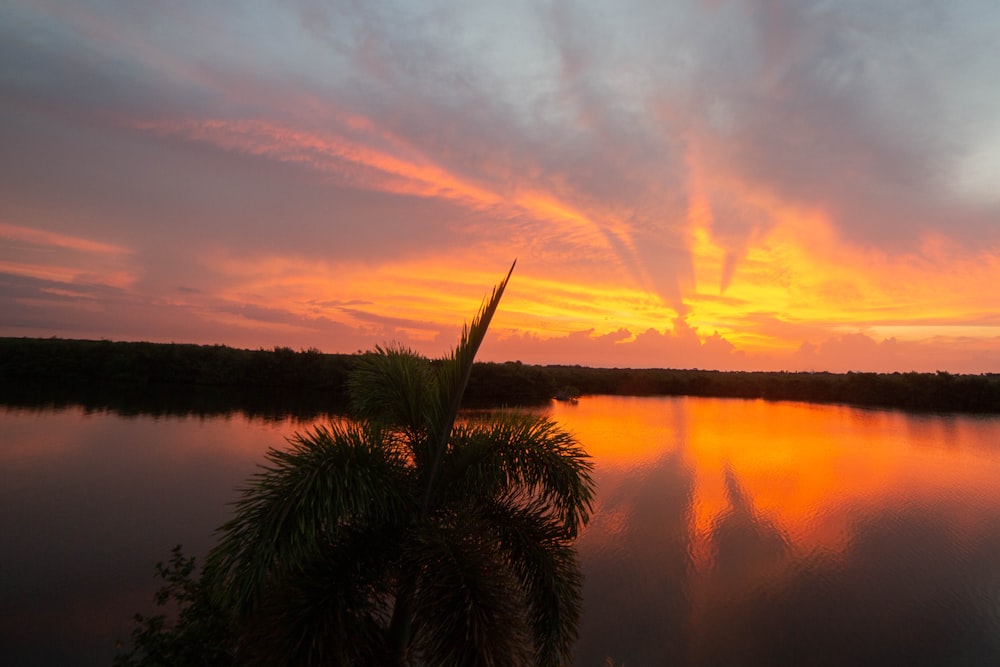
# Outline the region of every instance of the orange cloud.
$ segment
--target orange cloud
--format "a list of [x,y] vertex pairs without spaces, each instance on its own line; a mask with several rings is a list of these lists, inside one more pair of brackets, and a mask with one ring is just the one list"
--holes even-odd
[[6,223],[0,223],[0,238],[6,242],[0,253],[0,272],[58,283],[88,283],[120,288],[127,288],[137,280],[136,272],[130,267],[131,251],[123,246],[101,242],[77,236],[63,234]]
[[121,246],[95,241],[89,239],[0,222],[0,237],[10,242],[17,242],[29,244],[35,246],[47,246],[100,254],[129,254],[129,250]]
[[[515,350],[534,342],[573,340],[565,349],[603,349],[601,364],[627,358],[630,365],[660,365],[685,360],[678,342],[692,337],[698,355],[683,365],[792,369],[820,358],[856,353],[862,343],[873,342],[872,360],[891,348],[878,346],[885,340],[932,343],[969,337],[990,348],[997,321],[992,318],[990,287],[1000,278],[1000,255],[985,250],[974,257],[936,237],[926,236],[920,250],[901,255],[852,245],[839,236],[826,211],[788,202],[762,186],[745,181],[717,158],[712,142],[691,141],[688,154],[687,209],[676,244],[690,255],[692,281],[683,285],[679,302],[665,301],[641,255],[634,226],[622,206],[594,200],[557,184],[545,191],[538,182],[496,179],[490,185],[448,168],[361,114],[336,116],[333,131],[313,132],[262,120],[134,121],[135,129],[283,162],[303,164],[348,186],[450,201],[489,217],[525,222],[505,225],[507,239],[493,231],[488,241],[475,230],[462,239],[464,258],[450,251],[389,265],[329,263],[288,256],[206,254],[203,259],[223,280],[216,297],[230,304],[250,302],[309,320],[331,319],[375,336],[385,332],[431,343],[475,310],[484,286],[494,283],[496,272],[469,268],[477,265],[502,267],[516,255],[523,261],[495,326],[501,349]],[[727,215],[750,216],[737,225]],[[361,301],[355,308],[333,305]]]
[[[703,331],[717,331],[740,349],[759,356],[776,355],[794,368],[791,356],[806,344],[824,345],[827,364],[834,349],[842,350],[836,366],[850,368],[851,356],[863,367],[873,362],[882,339],[905,342],[945,343],[941,336],[1000,341],[1000,323],[992,316],[992,287],[1000,277],[1000,249],[985,249],[972,253],[940,236],[925,234],[918,250],[896,253],[855,245],[839,236],[824,210],[804,208],[779,199],[764,188],[746,183],[692,149],[688,220],[696,285],[694,294],[688,294],[689,323]],[[736,210],[763,211],[766,224],[746,229],[743,237],[736,239],[718,231],[718,211],[712,210],[711,192],[723,192]],[[860,335],[871,344],[872,355],[858,355],[858,345],[845,345],[847,335]],[[894,363],[920,363],[919,354],[909,362],[895,357]]]
[[[352,185],[426,197],[441,197],[460,200],[467,204],[481,207],[500,203],[497,195],[456,177],[420,155],[401,156],[376,148],[373,144],[357,141],[330,132],[318,133],[304,131],[262,120],[209,120],[181,120],[138,121],[131,123],[134,128],[168,136],[180,136],[190,140],[207,143],[226,149],[285,162],[301,163],[322,172],[329,173]],[[346,123],[350,129],[372,131],[371,123],[358,117],[348,117]]]
[[441,166],[406,142],[361,116],[347,115],[335,119],[344,131],[311,132],[263,120],[190,119],[186,120],[140,120],[127,122],[131,127],[158,135],[205,143],[229,150],[279,161],[302,164],[332,177],[342,184],[392,193],[449,200],[478,211],[486,211],[496,218],[526,217],[537,222],[547,236],[556,236],[564,244],[610,249],[608,235],[613,236],[621,247],[628,250],[627,263],[634,263],[634,247],[628,227],[610,210],[586,211],[573,202],[549,192],[539,191],[514,179],[510,184],[485,186]]

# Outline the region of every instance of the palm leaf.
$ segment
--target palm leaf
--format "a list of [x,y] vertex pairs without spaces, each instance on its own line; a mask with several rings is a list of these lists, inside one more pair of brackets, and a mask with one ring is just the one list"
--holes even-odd
[[414,652],[417,664],[457,667],[515,667],[533,665],[533,650],[523,601],[519,592],[517,579],[496,547],[495,537],[485,524],[474,521],[475,515],[452,516],[450,521],[425,525],[408,558],[421,565],[414,607]]
[[286,572],[304,567],[345,528],[404,525],[415,510],[411,475],[404,447],[393,440],[391,432],[362,425],[334,425],[318,427],[290,439],[291,447],[288,451],[272,450],[266,455],[270,465],[264,466],[237,502],[234,517],[220,528],[221,539],[210,554],[208,564],[214,573],[224,598],[244,613],[252,608],[269,580]]
[[429,508],[437,477],[472,369],[476,355],[485,337],[488,328],[516,264],[515,259],[504,279],[494,288],[490,297],[484,303],[470,325],[464,327],[459,344],[437,369],[436,400],[429,407],[427,417],[432,463],[426,479],[426,489],[423,506],[425,513]]
[[554,512],[567,536],[573,538],[587,521],[592,510],[594,487],[590,474],[593,467],[589,457],[573,437],[551,420],[535,415],[505,412],[488,419],[472,422],[456,428],[452,438],[453,450],[446,467],[446,483],[441,486],[456,497],[485,495],[519,497],[525,502],[542,502]]
[[350,531],[299,570],[290,572],[267,588],[257,606],[244,624],[239,651],[239,665],[263,667],[278,664],[309,666],[334,665],[385,665],[388,657],[384,629],[389,614],[391,573],[397,564],[398,556],[393,534],[361,530]]
[[369,419],[403,428],[413,440],[426,429],[425,416],[431,399],[432,373],[430,364],[426,358],[407,348],[390,346],[385,348],[377,346],[374,352],[363,355],[348,379],[348,388],[354,413],[362,419]]
[[525,506],[516,498],[503,498],[481,509],[497,539],[497,550],[507,558],[510,570],[515,574],[529,611],[528,620],[537,654],[537,665],[544,667],[569,664],[581,613],[582,585],[583,581],[572,540],[567,538],[558,517],[551,514],[548,506],[540,502]]

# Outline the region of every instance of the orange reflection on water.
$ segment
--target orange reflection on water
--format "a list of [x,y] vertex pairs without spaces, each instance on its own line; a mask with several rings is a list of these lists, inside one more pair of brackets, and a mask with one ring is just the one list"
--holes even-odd
[[715,543],[721,525],[738,515],[777,533],[792,555],[803,556],[819,551],[835,555],[848,547],[854,522],[871,507],[889,507],[902,501],[935,504],[943,494],[960,495],[963,489],[973,489],[979,501],[1000,502],[1000,490],[982,493],[997,486],[991,482],[1000,476],[1000,458],[995,451],[982,447],[1000,432],[997,421],[860,410],[849,407],[716,399],[609,397],[585,397],[577,405],[556,404],[551,416],[574,433],[595,460],[599,502],[591,540],[614,539],[633,518],[621,499],[659,466],[675,466],[679,483],[689,485],[686,509],[688,552],[694,572],[711,571],[719,548]]

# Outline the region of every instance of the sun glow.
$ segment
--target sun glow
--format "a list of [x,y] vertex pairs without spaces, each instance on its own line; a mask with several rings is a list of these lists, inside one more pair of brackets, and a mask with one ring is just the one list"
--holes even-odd
[[[999,332],[993,312],[983,310],[1000,275],[997,253],[985,251],[972,256],[937,237],[927,235],[920,251],[896,255],[846,244],[837,236],[823,212],[798,211],[757,196],[754,205],[767,208],[771,222],[768,228],[749,240],[736,257],[712,234],[712,215],[704,197],[694,195],[688,219],[692,227],[692,248],[697,288],[685,301],[690,307],[688,322],[702,330],[715,330],[741,350],[764,352],[792,351],[807,340],[860,332],[882,339],[925,341],[935,337],[995,338]],[[727,262],[732,262],[732,276],[727,279]]]
[[716,338],[740,353],[770,360],[770,366],[786,367],[801,348],[846,336],[921,341],[993,336],[994,321],[981,305],[991,298],[988,287],[1000,277],[1000,263],[994,253],[970,257],[939,237],[927,236],[920,251],[900,255],[850,244],[841,237],[825,210],[788,203],[765,187],[749,183],[720,160],[723,148],[713,136],[698,136],[688,147],[687,212],[676,232],[682,255],[690,257],[690,282],[683,268],[655,266],[629,221],[636,212],[623,205],[596,201],[562,183],[523,179],[510,165],[495,164],[488,171],[506,176],[486,181],[442,159],[434,159],[403,137],[365,116],[342,112],[321,133],[261,119],[141,120],[130,123],[134,128],[168,138],[179,138],[267,159],[304,165],[345,186],[452,202],[476,215],[518,221],[511,235],[473,242],[466,253],[437,253],[392,263],[316,261],[290,256],[206,256],[205,260],[222,278],[216,297],[227,303],[249,302],[313,322],[339,322],[374,335],[386,330],[416,341],[430,342],[477,306],[484,285],[493,284],[496,274],[477,267],[523,259],[494,329],[498,337],[525,336],[541,341],[584,333],[594,339],[611,335],[623,350],[648,330],[664,336],[695,336],[703,345]]

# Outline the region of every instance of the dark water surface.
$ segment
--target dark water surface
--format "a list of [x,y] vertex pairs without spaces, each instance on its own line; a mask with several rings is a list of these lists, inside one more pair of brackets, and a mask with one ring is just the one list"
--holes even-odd
[[[1000,665],[1000,418],[921,415],[802,404],[712,399],[596,397],[551,407],[550,414],[577,435],[596,461],[598,511],[579,543],[587,583],[577,665],[739,665]],[[187,553],[202,556],[212,543],[212,531],[227,518],[228,504],[269,446],[276,446],[306,422],[226,417],[119,416],[73,409],[43,410],[0,409],[0,665],[109,665],[116,640],[128,638],[134,611],[154,612],[152,565],[180,542]]]

